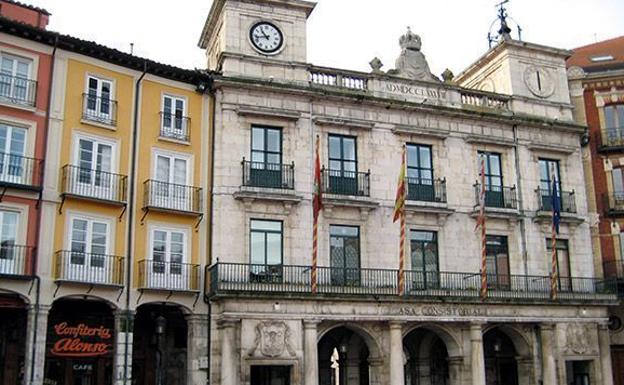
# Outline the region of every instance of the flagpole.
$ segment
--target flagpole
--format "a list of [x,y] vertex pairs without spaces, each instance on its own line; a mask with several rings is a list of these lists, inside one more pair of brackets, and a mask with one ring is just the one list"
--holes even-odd
[[397,189],[397,194],[395,204],[393,223],[400,219],[400,244],[399,267],[397,280],[398,292],[399,297],[404,294],[405,258],[406,228],[406,219],[405,204],[407,191],[406,180],[407,177],[406,172],[407,165],[406,164],[406,146],[403,145],[401,169],[399,175]]
[[404,294],[404,277],[405,255],[406,229],[405,212],[403,211],[400,216],[400,251],[398,279],[398,291],[400,297]]
[[550,190],[551,198],[552,220],[551,243],[551,286],[550,291],[552,300],[557,300],[557,295],[558,272],[557,269],[557,253],[556,246],[557,236],[559,229],[560,202],[558,195],[559,195],[557,181],[554,167],[551,165],[552,187]]
[[486,224],[485,213],[485,197],[486,193],[485,178],[485,158],[481,157],[480,164],[480,180],[479,203],[480,207],[479,218],[477,224],[480,225],[481,231],[481,270],[480,268],[481,279],[480,296],[481,300],[485,300],[487,297],[487,251],[486,247],[487,245]]
[[313,249],[312,260],[311,277],[312,293],[316,295],[318,288],[318,279],[317,275],[318,257],[318,220],[319,212],[322,206],[321,195],[321,191],[319,172],[320,174],[319,143],[319,135],[316,136],[315,153],[315,167],[314,184],[313,211]]

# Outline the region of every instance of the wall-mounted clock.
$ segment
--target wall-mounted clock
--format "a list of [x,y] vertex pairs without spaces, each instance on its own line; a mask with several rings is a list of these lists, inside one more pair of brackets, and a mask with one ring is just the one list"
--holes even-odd
[[259,52],[263,54],[272,55],[279,53],[283,46],[284,42],[284,37],[282,31],[275,25],[269,22],[261,21],[254,24],[250,29],[249,36],[252,46]]
[[555,90],[555,82],[549,70],[540,66],[528,66],[524,73],[524,81],[531,93],[541,98],[546,98],[552,95]]

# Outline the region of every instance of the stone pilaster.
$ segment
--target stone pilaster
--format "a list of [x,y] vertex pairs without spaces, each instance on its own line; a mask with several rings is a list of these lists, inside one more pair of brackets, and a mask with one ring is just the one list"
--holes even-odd
[[449,385],[461,385],[461,375],[463,363],[463,357],[450,357],[448,362],[449,368]]
[[606,324],[599,324],[599,342],[600,356],[602,376],[602,385],[613,385],[614,381],[613,382],[612,364],[610,350],[610,339],[608,327]]
[[42,385],[44,376],[45,355],[48,317],[50,306],[45,305],[33,306],[28,307],[27,324],[27,336],[25,366],[25,375],[26,383],[32,385]]
[[486,385],[485,372],[485,366],[483,342],[483,338],[482,323],[471,323],[470,326],[471,356],[472,385]]
[[205,385],[207,376],[207,369],[200,364],[207,361],[208,352],[207,349],[208,345],[207,336],[209,321],[207,314],[191,314],[186,316],[188,333],[187,342],[187,385]]
[[240,385],[240,362],[236,347],[238,345],[236,342],[236,329],[240,321],[238,320],[222,320],[219,322],[221,337],[221,367],[220,374],[221,380],[220,385]]
[[403,384],[404,380],[403,346],[402,339],[402,323],[392,322],[389,324],[390,344],[390,384]]
[[133,343],[134,312],[123,310],[115,312],[114,317],[115,339],[115,354],[113,359],[114,375],[114,385],[128,385],[132,384],[132,365]]
[[542,366],[542,377],[543,385],[557,385],[555,351],[554,347],[555,341],[554,325],[550,324],[542,324],[540,326]]
[[317,336],[317,329],[318,321],[305,320],[303,321],[304,337],[304,385],[318,385],[319,383],[318,353]]

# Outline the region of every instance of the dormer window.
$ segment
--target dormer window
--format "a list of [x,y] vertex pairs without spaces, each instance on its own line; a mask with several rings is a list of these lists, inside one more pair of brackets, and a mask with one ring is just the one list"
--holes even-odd
[[595,63],[603,62],[608,61],[614,60],[614,57],[611,55],[597,55],[599,56],[594,56],[590,57],[590,60]]

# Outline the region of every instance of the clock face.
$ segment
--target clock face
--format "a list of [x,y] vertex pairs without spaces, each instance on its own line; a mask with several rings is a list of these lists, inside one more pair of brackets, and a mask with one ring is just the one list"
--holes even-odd
[[537,66],[530,66],[525,70],[524,79],[526,85],[533,94],[541,98],[546,98],[552,95],[555,90],[555,83],[552,76],[549,71],[545,68]]
[[268,22],[258,22],[251,27],[250,34],[250,40],[254,48],[264,54],[275,54],[283,47],[283,35],[277,26]]

